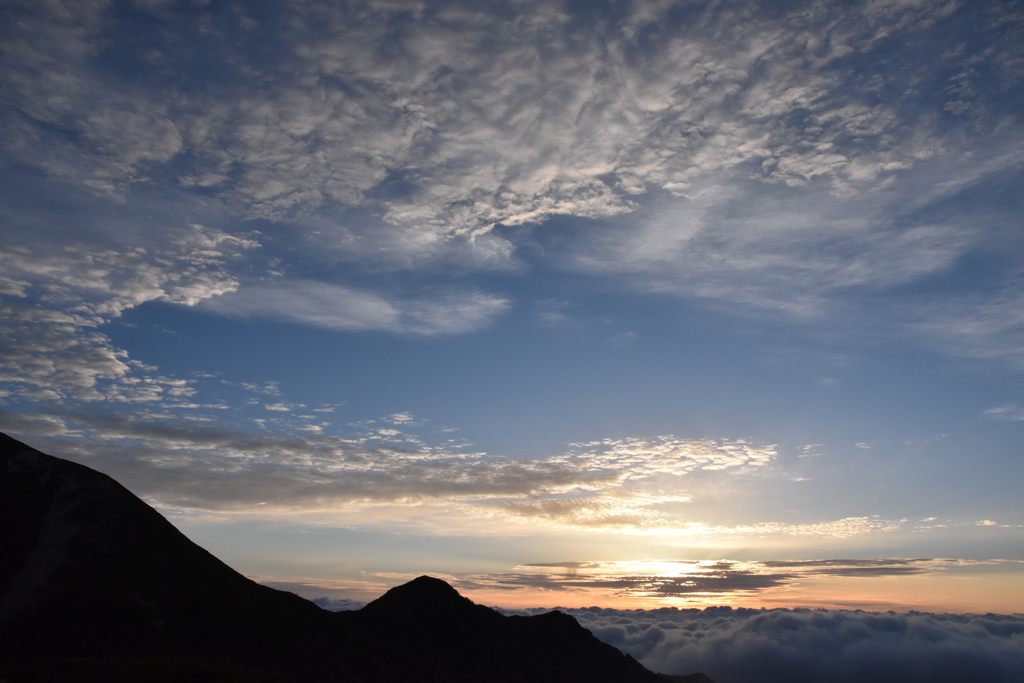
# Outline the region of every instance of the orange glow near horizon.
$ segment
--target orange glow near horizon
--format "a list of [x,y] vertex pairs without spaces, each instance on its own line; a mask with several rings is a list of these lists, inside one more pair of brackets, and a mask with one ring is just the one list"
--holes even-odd
[[[873,611],[1024,614],[1024,563],[1015,561],[911,560],[754,562],[720,561],[697,561],[573,562],[515,567],[509,573],[444,576],[463,595],[480,604],[514,609],[599,607],[623,609],[652,609],[670,607],[684,609],[726,606],[756,608],[813,608]],[[309,598],[325,597],[369,602],[394,586],[416,577],[396,574],[377,574],[355,581],[262,581]]]
[[798,608],[903,612],[1024,614],[1024,595],[1020,575],[1004,575],[999,577],[989,577],[984,581],[971,581],[956,577],[927,576],[890,580],[852,578],[815,582],[810,585],[770,589],[756,593],[743,593],[694,595],[684,599],[639,599],[598,590],[563,592],[518,590],[512,591],[482,590],[467,590],[462,593],[477,603],[514,609],[521,608],[551,607],[582,608],[594,606],[622,609],[652,609],[670,607],[682,609],[724,606],[755,608]]

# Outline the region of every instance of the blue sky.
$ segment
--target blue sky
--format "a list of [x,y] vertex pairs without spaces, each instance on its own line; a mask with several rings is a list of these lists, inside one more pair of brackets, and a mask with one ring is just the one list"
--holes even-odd
[[[7,3],[0,38],[2,161],[0,428],[32,445],[112,474],[207,548],[247,575],[316,595],[362,600],[422,572],[448,577],[480,600],[517,605],[767,604],[1018,611],[1023,554],[1024,304],[1020,187],[1024,174],[1024,10],[1019,3],[895,0],[852,3],[671,2],[561,3],[92,1]],[[837,560],[876,563],[864,571],[771,574],[765,563]],[[728,590],[682,580],[680,561],[705,562]],[[642,572],[693,590],[637,591]]]

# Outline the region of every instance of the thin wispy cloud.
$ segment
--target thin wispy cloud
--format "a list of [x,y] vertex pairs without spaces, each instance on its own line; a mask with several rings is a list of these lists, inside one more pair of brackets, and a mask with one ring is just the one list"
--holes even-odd
[[202,308],[231,316],[260,317],[286,320],[336,330],[370,330],[429,335],[467,333],[485,326],[507,309],[509,302],[502,298],[477,292],[446,293],[422,298],[387,298],[377,294],[320,282],[294,281],[263,286],[249,286],[205,301]]

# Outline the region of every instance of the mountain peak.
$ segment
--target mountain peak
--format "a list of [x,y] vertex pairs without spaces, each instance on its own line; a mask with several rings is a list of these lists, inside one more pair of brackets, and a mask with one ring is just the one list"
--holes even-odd
[[501,616],[488,608],[474,603],[469,599],[459,594],[457,590],[443,580],[433,577],[424,575],[387,591],[384,595],[365,606],[360,612],[373,620],[385,620],[400,616],[403,621],[412,622],[440,621],[450,624],[465,620],[469,616],[487,619],[490,615]]
[[454,600],[462,597],[455,588],[445,581],[428,575],[423,575],[395,588],[407,596],[419,596],[426,599]]
[[400,600],[407,604],[421,603],[436,606],[447,604],[451,605],[460,604],[468,600],[460,595],[457,590],[445,581],[431,576],[423,575],[406,583],[393,588],[388,591],[380,598],[369,605],[379,604],[384,601]]

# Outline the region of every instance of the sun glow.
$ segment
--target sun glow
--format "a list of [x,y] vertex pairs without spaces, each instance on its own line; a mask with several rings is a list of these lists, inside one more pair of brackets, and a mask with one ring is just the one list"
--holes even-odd
[[[953,605],[966,611],[1017,612],[1024,610],[1024,598],[1015,590],[1024,575],[1024,562],[912,559],[895,558],[868,560],[807,560],[779,561],[693,560],[575,561],[524,564],[506,573],[470,575],[454,581],[469,595],[482,602],[509,607],[546,606],[584,607],[592,605],[651,609],[667,607],[700,608],[714,605],[741,607],[795,607],[909,611],[941,611]],[[968,580],[985,573],[986,582]]]

